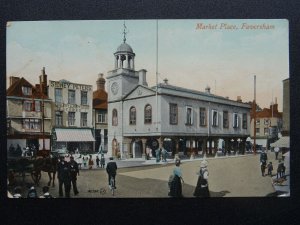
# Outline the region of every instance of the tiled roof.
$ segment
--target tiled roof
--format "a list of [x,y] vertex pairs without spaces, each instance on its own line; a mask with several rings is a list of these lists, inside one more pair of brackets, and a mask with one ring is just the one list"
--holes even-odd
[[[22,77],[11,85],[7,90],[7,96],[25,97],[36,98],[40,98],[44,97],[47,98],[47,96],[43,95],[39,89],[35,87],[24,78]],[[31,87],[32,89],[32,95],[24,95],[22,91],[22,87],[24,86]]]

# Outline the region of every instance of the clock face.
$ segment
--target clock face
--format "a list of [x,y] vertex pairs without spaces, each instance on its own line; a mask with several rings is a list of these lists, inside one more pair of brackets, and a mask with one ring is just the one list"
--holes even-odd
[[116,95],[118,92],[119,86],[117,82],[113,82],[111,86],[111,90],[114,95]]

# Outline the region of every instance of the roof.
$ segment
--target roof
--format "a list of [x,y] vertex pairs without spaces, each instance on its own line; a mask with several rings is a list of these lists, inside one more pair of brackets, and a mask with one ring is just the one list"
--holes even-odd
[[73,142],[91,142],[95,141],[95,140],[92,134],[91,129],[66,129],[56,128],[55,130],[56,134],[57,142],[66,142],[64,141]]
[[284,136],[282,137],[278,140],[275,142],[270,144],[271,147],[288,148],[290,147],[290,137],[288,136]]
[[133,51],[131,47],[131,46],[124,42],[125,43],[123,43],[118,47],[116,52],[128,52],[133,53]]
[[96,109],[107,109],[108,106],[107,101],[108,96],[106,91],[104,90],[97,90],[93,92],[93,108]]
[[[7,90],[7,91],[6,95],[9,96],[21,97],[32,98],[40,98],[44,97],[45,98],[49,98],[41,92],[40,88],[37,88],[35,87],[24,78],[22,76],[22,78],[13,83]],[[24,95],[22,91],[22,87],[24,86],[33,88],[32,89],[32,94],[30,95]]]
[[256,112],[256,118],[264,118],[275,117],[282,118],[282,112],[278,112],[277,108],[278,107],[274,105],[273,113],[272,111],[272,107],[271,105],[270,109],[266,108],[265,107],[262,111]]
[[[248,108],[252,107],[247,103],[240,102],[229,99],[228,98],[212,94],[212,93],[203,92],[195,90],[180,87],[167,84],[164,84],[160,83],[159,85],[158,83],[158,93],[161,94],[169,94],[184,97],[192,97],[197,99],[206,100],[204,101],[218,102],[223,104],[227,104],[239,106]],[[156,86],[155,86],[150,89],[155,90],[156,90]]]

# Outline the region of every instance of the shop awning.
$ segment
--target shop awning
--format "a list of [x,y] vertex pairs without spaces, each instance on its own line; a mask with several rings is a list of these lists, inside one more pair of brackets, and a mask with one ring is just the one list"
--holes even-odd
[[94,142],[95,140],[90,129],[61,129],[57,128],[55,129],[56,135],[56,141],[59,142]]
[[[267,145],[267,139],[256,139],[256,145],[261,145],[262,147],[266,147]],[[254,144],[254,140],[252,139],[251,138],[251,143]]]
[[290,146],[290,140],[289,136],[284,136],[282,137],[278,140],[275,142],[269,145],[272,147],[287,148],[291,147]]

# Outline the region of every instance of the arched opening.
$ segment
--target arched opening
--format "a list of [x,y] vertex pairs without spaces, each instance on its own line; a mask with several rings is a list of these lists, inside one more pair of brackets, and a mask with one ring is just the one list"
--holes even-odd
[[147,138],[146,145],[146,146],[150,148],[151,150],[152,157],[156,157],[155,151],[159,146],[159,145],[158,141],[154,138],[149,138],[148,140]]
[[142,142],[141,140],[135,140],[132,142],[133,156],[135,158],[142,158],[143,151],[143,147]]

